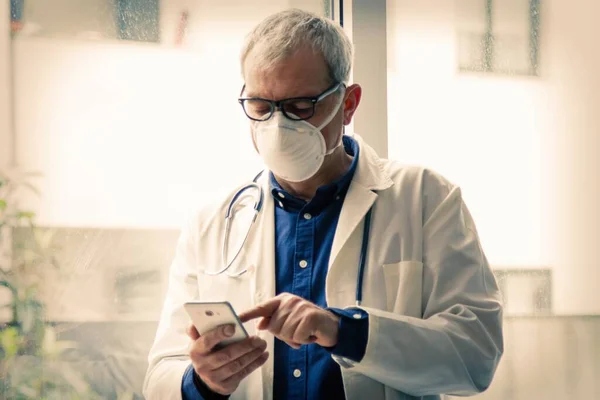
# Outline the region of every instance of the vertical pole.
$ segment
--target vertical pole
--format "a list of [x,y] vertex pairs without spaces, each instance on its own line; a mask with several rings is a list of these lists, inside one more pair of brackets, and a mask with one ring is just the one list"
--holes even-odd
[[386,0],[372,0],[368,1],[354,0],[352,4],[352,38],[355,49],[353,81],[361,85],[363,89],[362,101],[355,116],[354,131],[363,137],[368,144],[373,147],[380,157],[386,158],[388,154],[387,87],[387,29]]
[[[5,172],[7,168],[14,164],[14,146],[12,104],[12,77],[11,70],[12,66],[11,43],[11,25],[10,0],[0,0],[0,171]],[[12,232],[7,226],[0,228],[0,268],[6,270],[10,269],[12,256]],[[12,298],[12,294],[8,288],[0,287],[0,304],[9,304]],[[10,321],[12,316],[11,310],[3,307],[0,311],[0,323],[5,323]]]
[[12,108],[12,73],[11,38],[10,34],[11,30],[10,4],[10,0],[0,0],[0,168],[4,168],[10,165],[14,164],[14,156],[13,152],[14,148]]

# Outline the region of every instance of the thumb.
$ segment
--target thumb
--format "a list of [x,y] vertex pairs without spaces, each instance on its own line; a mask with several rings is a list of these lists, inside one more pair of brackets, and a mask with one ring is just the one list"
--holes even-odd
[[197,340],[200,336],[197,330],[193,324],[190,324],[187,329],[186,332],[189,337],[193,340]]

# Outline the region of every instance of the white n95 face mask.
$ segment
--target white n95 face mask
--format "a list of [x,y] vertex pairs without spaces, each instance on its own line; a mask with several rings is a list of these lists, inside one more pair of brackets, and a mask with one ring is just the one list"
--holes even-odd
[[342,135],[340,131],[340,138],[334,148],[327,150],[325,141],[321,131],[336,115],[343,101],[344,96],[340,94],[340,99],[332,112],[318,128],[306,121],[299,121],[287,119],[281,111],[276,111],[269,120],[255,123],[253,131],[254,140],[258,151],[267,167],[276,175],[290,182],[302,182],[314,176],[322,166],[325,157],[333,152],[342,142]]

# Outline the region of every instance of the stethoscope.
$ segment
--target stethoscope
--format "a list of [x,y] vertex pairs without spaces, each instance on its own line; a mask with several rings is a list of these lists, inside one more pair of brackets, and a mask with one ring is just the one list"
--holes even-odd
[[[211,277],[225,273],[230,277],[235,278],[239,277],[247,272],[247,268],[237,272],[228,272],[238,257],[247,240],[259,214],[262,210],[264,199],[264,192],[262,187],[257,182],[263,172],[262,170],[251,182],[239,188],[232,198],[227,208],[225,216],[225,230],[223,239],[221,252],[222,264],[220,269],[216,271],[200,270]],[[234,213],[233,210],[238,200],[247,190],[252,190],[254,194],[253,216],[242,243],[231,260],[227,262],[227,245],[229,238],[232,218]],[[356,296],[356,305],[360,305],[362,301],[362,291],[364,271],[366,262],[372,211],[372,206],[365,216],[357,279]]]

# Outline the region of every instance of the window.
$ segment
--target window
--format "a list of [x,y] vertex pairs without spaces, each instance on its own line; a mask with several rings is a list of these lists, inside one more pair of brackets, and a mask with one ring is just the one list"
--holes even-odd
[[[429,166],[460,186],[465,201],[474,218],[484,250],[505,296],[505,355],[491,387],[477,399],[554,399],[599,396],[595,371],[600,368],[596,350],[600,328],[600,296],[596,286],[600,279],[598,238],[600,234],[599,191],[600,107],[600,47],[596,44],[599,2],[590,0],[578,5],[566,1],[468,0],[429,2],[400,0],[387,2],[387,150],[389,157],[407,164]],[[364,83],[365,100],[373,85]],[[375,125],[381,118],[376,119],[363,125]],[[365,132],[379,140],[378,133]],[[367,115],[357,114],[357,118],[369,119]]]
[[[410,164],[427,166],[441,173],[462,187],[464,197],[474,217],[489,260],[496,269],[545,268],[550,261],[542,243],[544,232],[542,226],[543,202],[542,164],[544,160],[542,145],[548,132],[548,121],[539,117],[546,113],[549,87],[536,80],[520,80],[504,75],[481,76],[459,73],[456,69],[456,50],[458,38],[452,34],[456,29],[455,8],[451,1],[434,9],[426,4],[420,5],[396,2],[393,8],[388,9],[388,57],[387,94],[388,157]],[[507,184],[511,190],[502,190]],[[519,229],[513,229],[518,220]],[[497,211],[501,205],[504,211]]]
[[538,61],[539,47],[538,43],[540,16],[540,0],[456,0],[456,13],[458,44],[458,66],[461,71],[486,72],[529,75],[538,75]]
[[[242,84],[238,56],[244,36],[259,20],[274,12],[293,6],[331,16],[331,1],[214,0],[122,1],[94,0],[11,0],[11,10],[0,8],[0,178],[4,178],[4,161],[14,157],[21,170],[42,172],[43,176],[32,181],[42,196],[26,192],[21,207],[35,210],[44,251],[56,263],[40,264],[31,232],[16,229],[6,232],[0,219],[0,268],[9,265],[30,281],[17,288],[31,297],[15,298],[0,283],[0,304],[17,304],[20,316],[29,315],[28,321],[52,334],[60,343],[35,342],[45,351],[57,351],[75,341],[78,347],[59,353],[65,364],[52,364],[50,359],[20,358],[37,366],[15,363],[11,376],[23,379],[6,389],[3,374],[0,386],[0,398],[16,398],[15,392],[39,386],[39,378],[43,376],[46,393],[32,389],[29,398],[141,398],[142,381],[147,365],[147,353],[154,336],[179,229],[191,211],[253,177],[263,167],[252,146],[248,121],[237,101]],[[13,321],[13,313],[3,308],[0,317],[0,369],[5,372],[4,346],[24,337],[24,330],[5,330],[4,323]],[[27,284],[44,280],[39,291],[24,290]],[[16,137],[14,153],[3,144]],[[0,218],[5,193],[0,183]],[[4,116],[13,118],[14,132],[9,136],[10,126]]]

